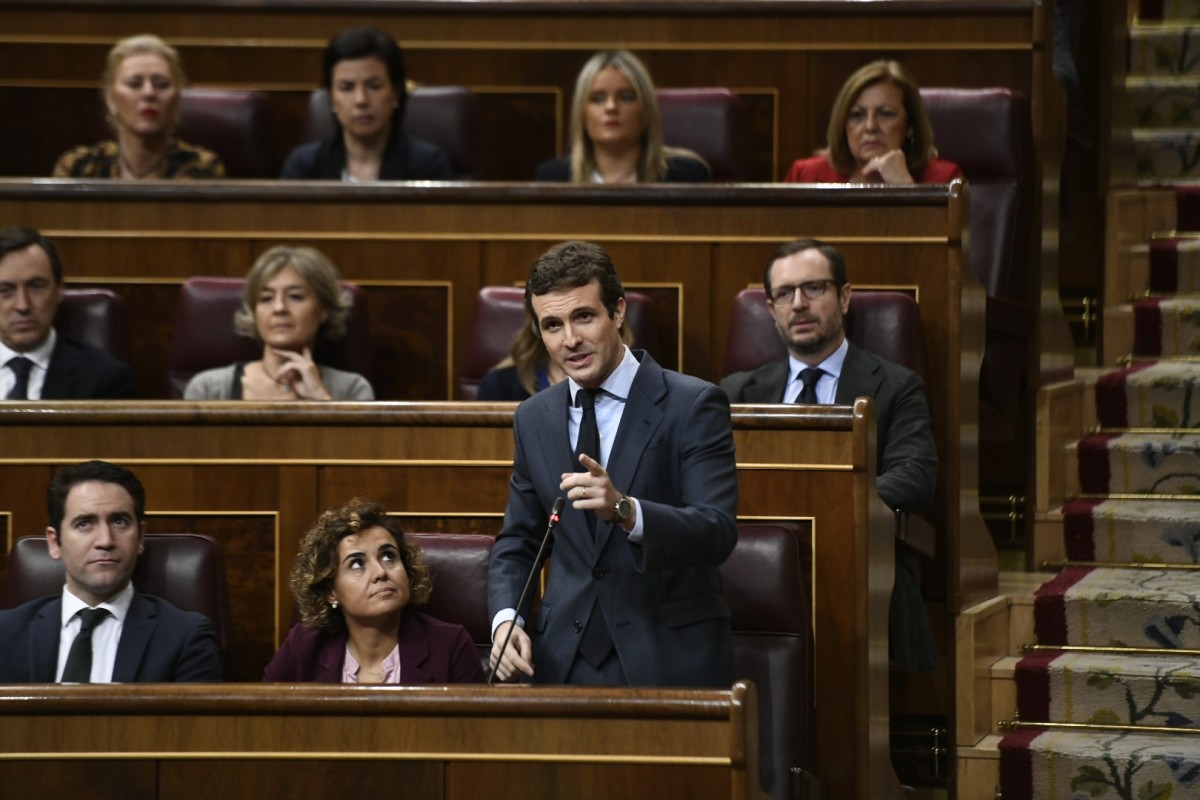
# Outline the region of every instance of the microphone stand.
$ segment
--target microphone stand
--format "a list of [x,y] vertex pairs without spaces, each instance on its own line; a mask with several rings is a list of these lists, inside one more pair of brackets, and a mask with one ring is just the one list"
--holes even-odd
[[[534,577],[538,572],[541,561],[552,531],[560,521],[560,515],[566,500],[560,495],[555,501],[549,516],[549,520],[531,569],[517,603],[515,610],[516,614],[506,634],[500,653],[501,658],[506,651],[514,630],[517,626],[517,620],[521,615],[521,609],[524,604]],[[488,678],[487,685],[492,686],[495,678],[496,669],[499,665],[499,658],[496,665],[490,671]]]

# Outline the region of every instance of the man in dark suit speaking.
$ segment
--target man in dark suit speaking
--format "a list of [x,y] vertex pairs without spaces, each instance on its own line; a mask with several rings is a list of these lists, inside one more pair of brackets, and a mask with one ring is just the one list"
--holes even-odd
[[63,267],[55,245],[31,228],[9,226],[0,228],[0,398],[13,400],[126,398],[134,395],[135,377],[129,366],[97,348],[58,335],[53,326],[63,290]]
[[[877,493],[893,510],[923,512],[933,500],[937,479],[937,457],[923,384],[916,373],[858,348],[846,339],[844,323],[852,291],[843,257],[834,247],[813,239],[799,239],[780,246],[763,272],[768,306],[790,355],[756,370],[728,375],[720,384],[733,403],[772,403],[851,404],[858,396],[874,397],[877,422]],[[917,554],[906,547],[898,547],[890,623],[892,656],[899,665],[909,669],[932,669],[936,664],[936,652],[919,588]]]
[[[622,284],[606,251],[585,241],[555,246],[535,263],[526,285],[525,302],[537,334],[568,378],[522,402],[514,418],[514,462],[503,529],[496,539],[489,571],[489,607],[493,617],[492,665],[502,681],[522,673],[537,682],[608,685],[729,686],[735,678],[730,609],[722,591],[718,568],[736,546],[736,469],[728,400],[714,385],[661,368],[647,352],[629,350],[620,338],[626,310]],[[552,561],[542,602],[526,624],[524,608],[507,649],[502,649],[555,501],[560,496],[568,503],[551,542]]]
[[139,479],[126,469],[101,461],[91,461],[63,468],[53,477],[47,493],[49,521],[46,534],[50,555],[65,565],[65,586],[60,594],[31,601],[0,613],[0,683],[78,682],[82,683],[220,681],[221,669],[213,627],[204,615],[183,611],[163,600],[136,592],[130,580],[143,545],[145,494]]

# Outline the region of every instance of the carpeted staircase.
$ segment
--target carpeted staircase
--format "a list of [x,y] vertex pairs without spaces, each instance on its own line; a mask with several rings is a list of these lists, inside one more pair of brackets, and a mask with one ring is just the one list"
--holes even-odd
[[[1060,508],[1062,541],[1057,547],[1069,564],[1035,592],[1032,614],[1036,644],[1014,667],[1016,719],[999,744],[1002,800],[1079,800],[1109,798],[1120,800],[1200,800],[1200,187],[1180,187],[1176,193],[1176,229],[1156,235],[1149,244],[1140,297],[1106,299],[1106,314],[1133,331],[1111,338],[1129,346],[1124,367],[1111,368],[1088,381],[1097,427],[1069,448],[1078,496]],[[1134,118],[1139,178],[1156,183],[1200,179],[1200,0],[1144,0],[1141,13],[1162,20],[1131,28],[1129,98]]]

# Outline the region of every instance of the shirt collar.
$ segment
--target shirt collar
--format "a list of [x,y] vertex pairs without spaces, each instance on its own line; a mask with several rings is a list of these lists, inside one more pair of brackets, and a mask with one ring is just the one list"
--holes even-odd
[[[109,611],[117,620],[123,624],[131,605],[135,590],[130,580],[123,589],[107,601],[97,604],[94,608],[103,608]],[[64,583],[62,603],[62,616],[61,623],[64,628],[76,615],[80,610],[91,607],[84,601],[72,593]]]
[[[624,354],[620,363],[599,387],[604,393],[612,395],[623,401],[627,400],[640,363],[632,353],[628,346],[622,345]],[[571,404],[575,406],[577,392],[582,388],[572,378],[568,377]]]
[[[848,349],[848,341],[844,336],[838,348],[824,360],[815,366],[833,378],[838,379],[842,370]],[[789,352],[789,384],[797,380],[800,372],[810,366],[797,358]]]
[[0,342],[0,367],[6,365],[14,357],[22,356],[29,359],[36,366],[44,371],[48,369],[50,361],[57,339],[57,335],[55,330],[52,326],[49,334],[44,342],[32,350],[25,352],[15,352]]

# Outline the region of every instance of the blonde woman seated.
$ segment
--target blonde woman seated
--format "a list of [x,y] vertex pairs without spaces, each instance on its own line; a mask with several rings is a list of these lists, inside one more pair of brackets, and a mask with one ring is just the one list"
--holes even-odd
[[262,359],[247,363],[237,363],[201,372],[193,377],[184,389],[185,400],[345,400],[366,401],[374,399],[373,389],[364,376],[314,363],[313,352],[319,336],[335,340],[343,335],[351,300],[339,285],[337,269],[322,253],[310,247],[276,246],[260,256],[246,278],[242,307],[235,313],[234,324],[238,333],[263,343]]
[[571,150],[570,155],[542,163],[536,170],[536,180],[617,184],[667,182],[702,182],[710,180],[710,169],[699,155],[689,150],[664,146],[662,139],[661,117],[654,86],[646,67],[634,54],[624,50],[598,52],[584,66],[577,79],[571,113]]
[[[515,334],[510,356],[495,366],[481,379],[476,398],[480,401],[521,401],[544,389],[561,381],[566,377],[560,367],[550,360],[541,338],[534,331],[532,322],[527,319],[527,323]],[[633,346],[634,342],[630,326],[625,323],[620,331],[625,345]]]
[[812,157],[795,161],[786,177],[785,182],[822,183],[864,182],[896,184],[947,183],[963,174],[957,164],[937,158],[931,125],[915,80],[897,61],[880,60],[865,65],[848,78],[836,97],[827,130],[827,147]]
[[294,626],[264,672],[264,681],[402,684],[482,682],[484,677],[477,650],[467,631],[460,625],[440,621],[412,607],[427,603],[433,585],[418,548],[387,515],[383,506],[357,497],[342,507],[325,512],[303,538],[291,578],[291,586],[303,622]]
[[77,147],[61,156],[51,175],[62,178],[115,178],[136,180],[154,178],[221,178],[226,173],[221,159],[210,150],[184,142],[177,137],[182,89],[186,81],[177,51],[157,36],[145,34],[122,39],[110,50],[103,79],[107,118],[116,138],[88,146]]

